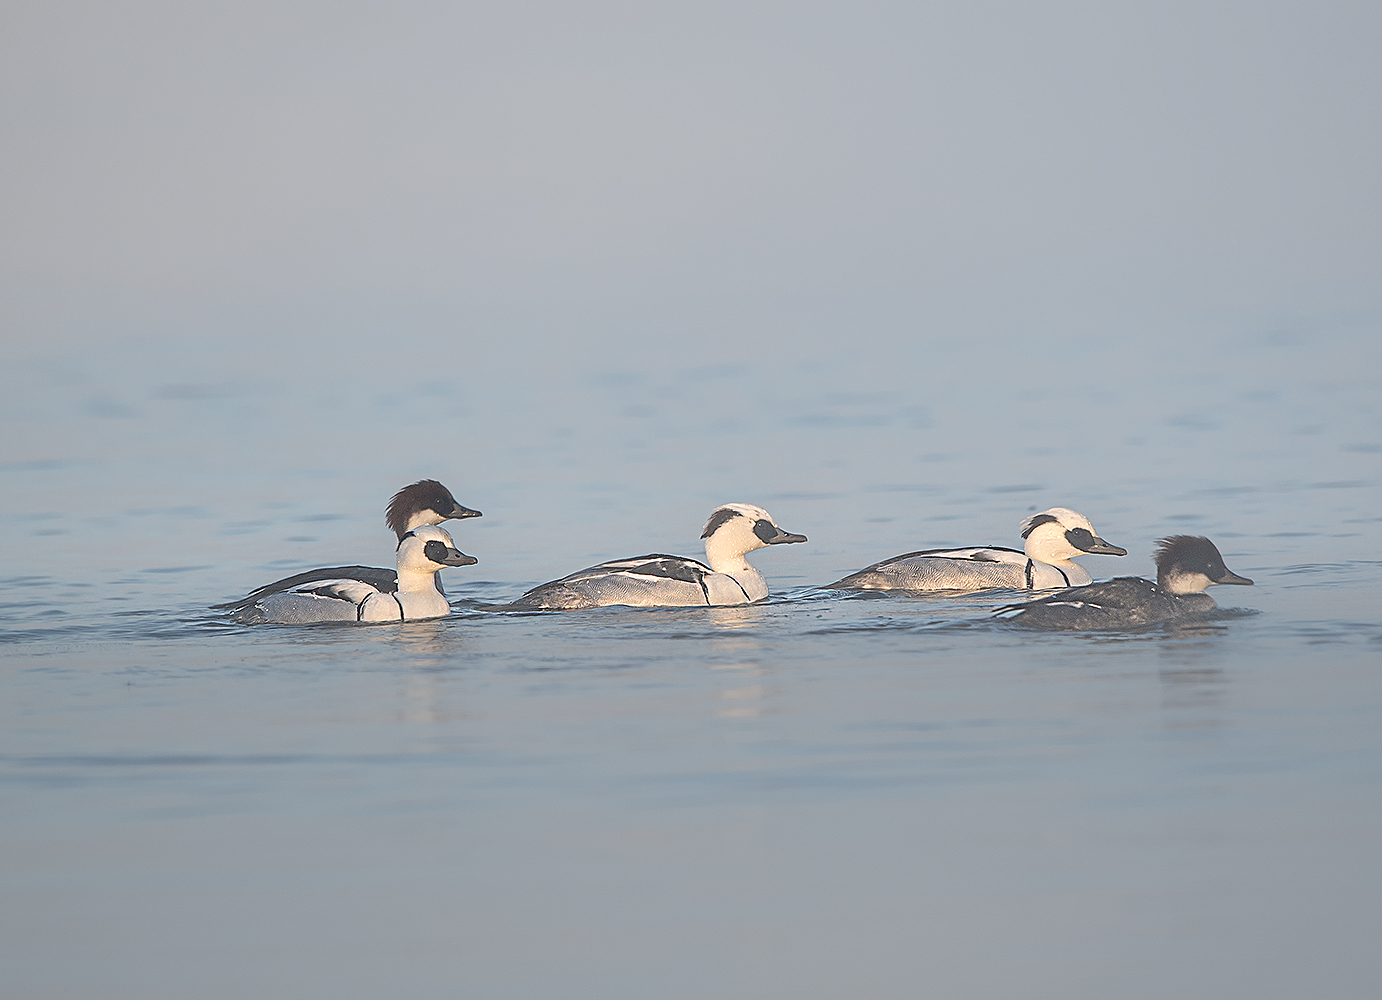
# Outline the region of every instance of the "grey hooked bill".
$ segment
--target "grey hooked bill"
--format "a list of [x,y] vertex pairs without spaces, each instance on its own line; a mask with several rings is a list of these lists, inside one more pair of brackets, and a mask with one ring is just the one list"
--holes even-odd
[[1094,541],[1085,551],[1091,554],[1104,554],[1120,556],[1125,556],[1128,550],[1112,544],[1095,535]]

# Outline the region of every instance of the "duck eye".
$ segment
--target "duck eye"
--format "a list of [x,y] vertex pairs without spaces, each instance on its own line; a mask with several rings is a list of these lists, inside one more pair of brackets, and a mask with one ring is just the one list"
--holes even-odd
[[1087,551],[1093,545],[1094,537],[1091,532],[1083,528],[1074,528],[1066,531],[1064,535],[1071,545],[1083,551]]

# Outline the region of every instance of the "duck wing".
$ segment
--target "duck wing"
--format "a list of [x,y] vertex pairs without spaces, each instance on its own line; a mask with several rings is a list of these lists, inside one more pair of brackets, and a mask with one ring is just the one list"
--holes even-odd
[[336,579],[308,583],[283,592],[288,593],[310,595],[349,602],[357,607],[370,597],[380,593],[379,589],[364,581],[353,579]]
[[705,580],[714,571],[696,560],[672,555],[654,553],[646,555],[610,561],[590,567],[530,590],[508,606],[515,609],[576,609],[622,604],[638,606],[685,606],[711,603]]
[[272,594],[296,590],[307,584],[346,581],[365,583],[380,593],[393,593],[397,591],[397,570],[356,565],[314,569],[272,582],[256,589],[243,598],[212,607],[217,610],[234,610],[247,607]]
[[[308,582],[296,587],[265,594],[252,603],[246,604],[232,612],[232,617],[243,624],[258,624],[266,622],[281,624],[303,624],[360,621],[369,600],[382,596],[378,589],[365,581],[345,578]],[[394,597],[386,597],[390,604],[397,603]],[[402,605],[398,605],[401,619]]]
[[980,562],[1025,565],[1028,558],[1025,552],[1007,547],[992,546],[945,549],[922,550],[895,556],[865,568],[862,572],[872,571],[900,562],[921,558],[952,559]]
[[706,575],[712,572],[710,568],[696,560],[673,555],[654,553],[645,555],[609,561],[578,571],[554,582],[566,582],[614,573],[625,573],[652,578],[669,579],[698,583]]
[[1166,594],[1154,582],[1138,577],[1121,577],[1080,587],[1066,589],[1052,595],[995,609],[993,615],[1040,629],[1091,630],[1134,627],[1175,617],[1179,610],[1174,596]]
[[923,550],[895,556],[862,569],[830,585],[828,589],[882,589],[917,590],[1014,588],[1027,586],[1026,567],[1030,560],[1023,551],[997,546]]

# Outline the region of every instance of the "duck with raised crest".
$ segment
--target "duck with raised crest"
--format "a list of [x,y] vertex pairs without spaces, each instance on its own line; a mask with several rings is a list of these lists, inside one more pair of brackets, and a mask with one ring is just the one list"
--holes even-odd
[[1164,622],[1180,622],[1201,619],[1218,607],[1215,600],[1204,592],[1211,585],[1253,585],[1253,581],[1228,570],[1217,547],[1206,537],[1181,535],[1161,539],[1153,556],[1157,567],[1157,583],[1138,577],[1122,577],[1064,591],[1028,602],[1000,607],[993,614],[1025,626],[1054,630],[1112,630],[1134,628]]
[[[460,505],[445,486],[435,480],[422,480],[403,488],[392,497],[386,509],[386,524],[398,536],[397,569],[356,565],[319,568],[294,575],[256,589],[245,598],[215,607],[231,610],[237,619],[249,622],[282,620],[253,609],[269,600],[267,607],[296,609],[275,611],[284,615],[325,614],[324,618],[293,618],[304,621],[375,620],[344,617],[347,611],[338,605],[299,600],[284,602],[274,595],[305,594],[316,588],[335,589],[335,595],[316,593],[315,598],[339,602],[356,594],[364,595],[355,603],[359,612],[370,596],[400,593],[418,595],[401,601],[390,613],[386,605],[376,603],[371,611],[396,615],[379,620],[400,620],[395,616],[409,603],[420,609],[425,605],[437,609],[425,592],[427,588],[439,595],[445,606],[445,594],[439,573],[443,567],[469,565],[478,561],[456,550],[449,534],[442,529],[417,535],[420,529],[433,528],[444,520],[483,516],[480,512]],[[408,574],[419,572],[431,562],[429,587],[413,587],[409,579],[400,584],[400,571],[405,564],[404,541],[410,538],[422,538],[422,556],[443,556],[438,559],[415,558],[412,544],[407,549]],[[405,618],[434,617],[438,615],[405,613]],[[449,552],[436,548],[443,543]],[[449,613],[449,606],[439,614]]]
[[748,604],[768,597],[767,581],[745,558],[747,553],[770,545],[805,542],[806,536],[783,531],[768,512],[751,504],[725,504],[714,511],[702,531],[708,564],[689,558],[658,553],[601,563],[530,590],[506,607],[516,610],[549,610],[590,608],[614,605],[647,606],[711,606]]
[[385,522],[396,534],[400,543],[407,532],[423,525],[435,525],[449,519],[460,519],[483,516],[480,511],[467,508],[459,504],[445,486],[436,480],[421,480],[403,488],[392,497],[386,508]]
[[1072,559],[1089,554],[1126,555],[1126,550],[1101,539],[1086,517],[1068,508],[1053,508],[1025,519],[1020,526],[1025,550],[994,546],[926,550],[902,554],[869,566],[830,585],[825,589],[904,590],[911,591],[1009,589],[1039,590],[1090,584],[1092,576]]
[[398,546],[395,583],[378,586],[357,578],[316,579],[294,584],[291,579],[265,585],[235,604],[234,618],[245,624],[271,623],[302,624],[325,622],[355,622],[374,623],[408,621],[442,617],[450,613],[450,605],[438,585],[437,575],[442,568],[476,564],[476,559],[457,550],[448,532],[434,525],[422,525],[405,533]]

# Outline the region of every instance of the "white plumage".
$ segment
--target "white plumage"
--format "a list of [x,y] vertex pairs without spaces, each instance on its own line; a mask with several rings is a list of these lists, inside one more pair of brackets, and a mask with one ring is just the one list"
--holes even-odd
[[[478,560],[457,550],[448,532],[434,525],[421,525],[406,532],[398,544],[395,580],[391,581],[380,575],[387,571],[373,570],[368,580],[359,574],[324,578],[320,575],[331,571],[315,570],[263,586],[243,599],[221,607],[231,608],[236,619],[243,623],[306,624],[324,622],[397,622],[441,617],[451,613],[448,601],[438,586],[437,573],[445,567],[472,565]],[[341,570],[370,570],[366,567],[345,567]]]
[[747,553],[769,545],[807,541],[806,536],[787,533],[760,507],[737,503],[723,505],[713,512],[703,531],[708,565],[689,558],[657,553],[602,563],[532,589],[508,606],[514,609],[574,609],[616,605],[649,606],[692,606],[747,604],[768,597],[767,581],[745,558]]
[[928,550],[903,554],[874,564],[828,586],[832,589],[910,590],[915,591],[948,590],[1020,589],[1037,590],[1090,584],[1092,576],[1072,559],[1087,554],[1126,555],[1126,550],[1102,540],[1084,515],[1066,508],[1053,508],[1027,518],[1020,524],[1025,550],[994,546]]

